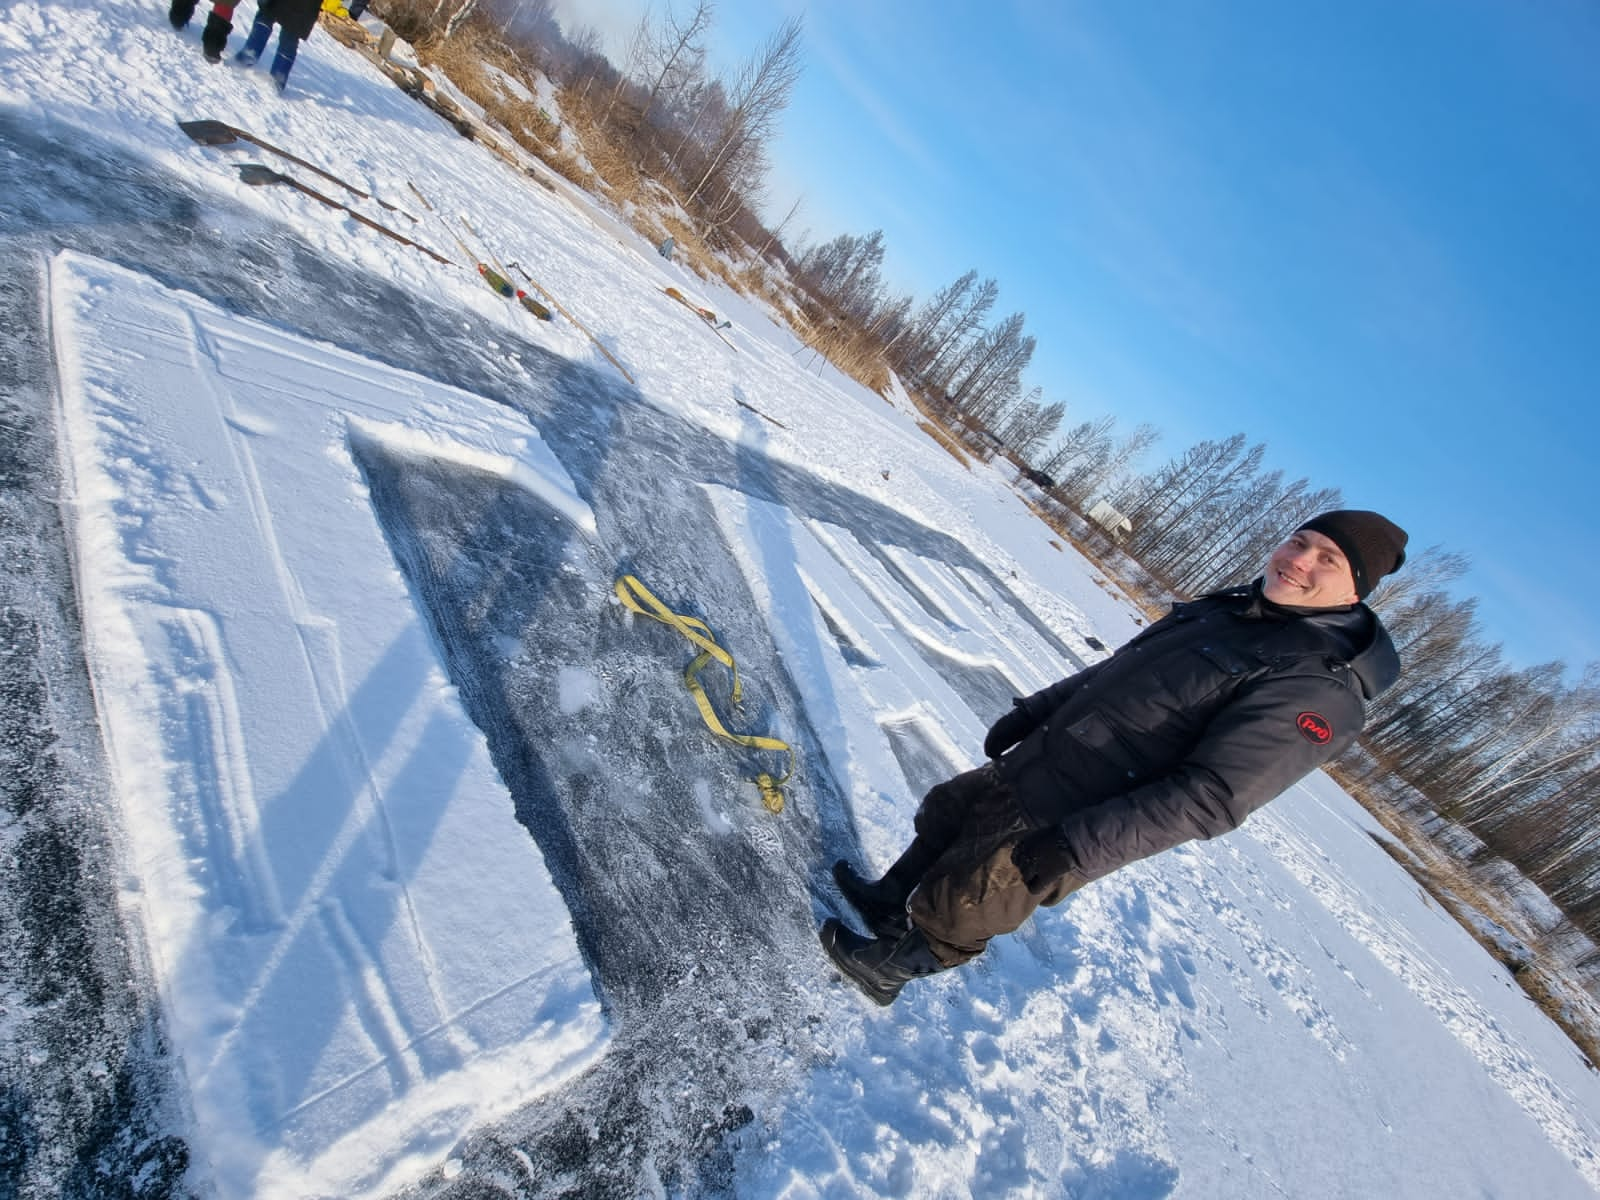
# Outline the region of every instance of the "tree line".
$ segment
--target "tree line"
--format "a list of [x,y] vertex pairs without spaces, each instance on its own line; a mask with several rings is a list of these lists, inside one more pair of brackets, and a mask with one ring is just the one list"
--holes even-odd
[[[634,28],[626,58],[598,107],[600,123],[631,149],[641,170],[654,179],[670,181],[682,206],[695,217],[701,235],[715,240],[727,230],[737,229],[751,241],[763,228],[754,212],[764,195],[769,162],[767,148],[801,72],[801,18],[785,20],[728,78],[717,78],[707,71],[706,43],[715,15],[713,0],[696,0],[681,13],[667,5],[659,17],[648,9]],[[606,60],[592,56],[585,62],[585,95],[596,74],[611,67]]]
[[890,369],[919,397],[972,430],[990,433],[1018,458],[1029,459],[1051,440],[1064,416],[1064,404],[1044,402],[1040,388],[1025,389],[1023,378],[1038,344],[1025,329],[1025,316],[1021,311],[990,319],[1000,292],[996,281],[969,270],[918,306],[911,295],[890,293],[881,277],[886,244],[881,229],[862,236],[843,234],[799,253],[795,276],[806,297],[802,310],[809,341],[844,369],[873,386],[880,386]]
[[1478,623],[1475,600],[1453,598],[1445,588],[1467,567],[1461,556],[1433,550],[1381,585],[1374,596],[1406,665],[1399,681],[1372,706],[1363,743],[1370,757],[1361,767],[1369,781],[1391,771],[1427,797],[1433,810],[1477,834],[1490,854],[1508,861],[1536,883],[1590,940],[1577,962],[1592,972],[1600,967],[1600,855],[1600,663],[1590,663],[1574,683],[1560,661],[1519,668],[1507,663],[1501,646],[1487,639]]

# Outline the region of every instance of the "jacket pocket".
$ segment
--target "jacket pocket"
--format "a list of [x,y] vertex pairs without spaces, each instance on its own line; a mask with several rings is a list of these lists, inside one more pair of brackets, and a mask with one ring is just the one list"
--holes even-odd
[[1213,667],[1229,678],[1241,677],[1264,666],[1261,659],[1225,643],[1208,643],[1195,646],[1195,652]]
[[1140,756],[1119,736],[1113,724],[1100,712],[1094,711],[1080,716],[1068,724],[1062,732],[1081,749],[1089,751],[1100,763],[1109,768],[1127,785],[1139,777]]

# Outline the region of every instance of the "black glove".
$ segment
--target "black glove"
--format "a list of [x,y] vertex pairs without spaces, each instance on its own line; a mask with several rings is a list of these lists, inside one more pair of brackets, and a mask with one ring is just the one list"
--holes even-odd
[[1027,710],[1020,699],[1014,699],[1012,709],[993,724],[987,734],[983,747],[985,755],[991,759],[999,757],[1018,743],[1036,728],[1038,722]]
[[1064,876],[1077,870],[1076,858],[1061,826],[1049,826],[1026,835],[1012,847],[1011,858],[1028,890],[1036,894],[1044,892]]

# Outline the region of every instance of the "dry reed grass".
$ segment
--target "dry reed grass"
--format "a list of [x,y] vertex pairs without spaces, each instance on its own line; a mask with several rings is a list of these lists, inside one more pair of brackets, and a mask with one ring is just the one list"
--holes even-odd
[[943,429],[934,423],[925,420],[918,422],[918,427],[928,434],[966,469],[971,470],[971,460],[960,444]]

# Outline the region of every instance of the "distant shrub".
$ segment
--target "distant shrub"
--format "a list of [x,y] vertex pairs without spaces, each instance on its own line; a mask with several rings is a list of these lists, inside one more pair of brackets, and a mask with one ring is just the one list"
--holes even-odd
[[373,0],[371,11],[383,20],[388,27],[393,30],[398,38],[415,46],[425,45],[435,39],[442,31],[434,16],[435,6],[425,0]]

